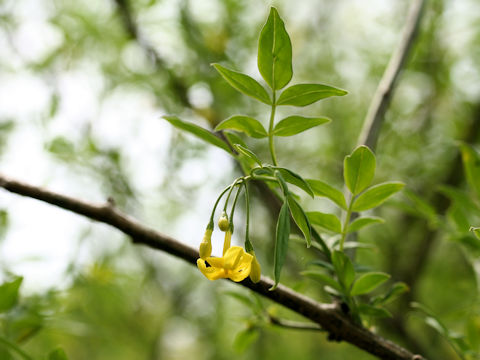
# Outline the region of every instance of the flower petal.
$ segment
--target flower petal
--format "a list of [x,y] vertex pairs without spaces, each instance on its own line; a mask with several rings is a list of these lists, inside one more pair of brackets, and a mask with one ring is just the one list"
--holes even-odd
[[228,270],[235,268],[242,257],[243,254],[245,254],[244,249],[238,246],[234,246],[230,248],[229,248],[224,255],[224,267],[227,271]]
[[237,269],[229,271],[228,273],[228,277],[232,280],[236,282],[239,282],[243,280],[247,277],[249,276],[251,269],[251,264],[249,264],[245,267],[237,268]]
[[206,261],[211,267],[222,268],[224,267],[224,258],[214,257],[208,257],[206,260]]
[[207,267],[206,264],[205,260],[201,259],[197,259],[197,266],[199,269],[204,275],[206,277],[210,280],[216,280],[222,278],[226,278],[227,276],[225,271],[223,268],[215,267]]

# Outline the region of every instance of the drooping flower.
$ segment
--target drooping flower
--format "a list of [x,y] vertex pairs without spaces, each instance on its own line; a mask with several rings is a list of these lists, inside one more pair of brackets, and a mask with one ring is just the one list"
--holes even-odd
[[197,261],[197,265],[200,271],[210,280],[215,280],[223,278],[229,278],[236,282],[240,282],[250,275],[252,264],[253,256],[245,252],[244,249],[238,246],[234,246],[228,248],[222,257],[209,257],[205,259],[199,258]]
[[213,230],[209,227],[207,227],[202,241],[200,244],[199,250],[199,254],[200,258],[204,259],[208,258],[211,254],[212,249],[211,238]]
[[253,257],[252,261],[250,274],[249,276],[252,282],[257,283],[260,281],[261,275],[261,267],[257,259],[253,250],[249,252]]

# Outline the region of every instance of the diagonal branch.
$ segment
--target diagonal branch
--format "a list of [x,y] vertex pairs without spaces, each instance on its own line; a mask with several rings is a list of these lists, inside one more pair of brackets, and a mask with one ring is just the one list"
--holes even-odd
[[413,0],[409,10],[400,43],[393,54],[378,86],[374,95],[366,116],[362,130],[358,140],[358,145],[366,145],[374,151],[379,136],[380,130],[384,121],[385,115],[392,97],[397,79],[402,69],[409,54],[417,34],[424,6],[426,0]]
[[[321,304],[281,284],[273,291],[267,290],[273,286],[273,280],[262,275],[261,281],[255,284],[248,280],[243,281],[240,284],[300,314],[316,323],[329,333],[329,339],[340,341],[344,340],[382,359],[403,360],[423,359],[423,357],[411,353],[407,350],[354,323],[334,304]],[[130,236],[133,243],[146,245],[152,248],[164,251],[182,259],[194,265],[198,257],[198,251],[178,241],[143,225],[139,222],[115,209],[110,201],[105,204],[94,204],[77,199],[14,180],[0,174],[0,187],[13,193],[37,199],[84,216],[96,221],[108,224]]]

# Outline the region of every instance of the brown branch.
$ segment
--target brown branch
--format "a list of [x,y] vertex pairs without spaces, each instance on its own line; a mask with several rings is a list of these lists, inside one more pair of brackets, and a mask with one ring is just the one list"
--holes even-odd
[[396,82],[401,71],[409,54],[417,34],[424,6],[426,0],[413,0],[409,10],[400,43],[393,54],[378,86],[372,100],[367,113],[361,133],[358,140],[358,145],[366,145],[372,149],[375,149],[381,127],[383,123],[387,109],[393,94]]
[[[273,291],[268,291],[274,283],[270,278],[262,276],[260,282],[255,284],[248,280],[243,281],[240,284],[300,314],[316,323],[329,333],[329,340],[346,341],[382,359],[402,360],[423,359],[423,357],[416,355],[368,330],[357,325],[334,304],[321,304],[281,284]],[[111,203],[101,204],[94,204],[53,192],[8,178],[0,174],[0,186],[13,193],[37,199],[112,226],[130,236],[133,243],[146,245],[152,248],[164,251],[182,259],[194,265],[198,257],[197,250],[145,226],[115,209]]]

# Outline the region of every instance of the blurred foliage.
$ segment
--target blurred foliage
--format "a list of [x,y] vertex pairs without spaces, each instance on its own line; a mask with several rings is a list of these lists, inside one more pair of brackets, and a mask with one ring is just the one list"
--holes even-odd
[[[255,76],[257,39],[271,2],[223,0],[102,0],[0,0],[0,159],[11,168],[43,151],[45,176],[28,173],[33,182],[43,184],[56,176],[64,177],[65,188],[75,193],[113,197],[120,208],[165,232],[183,236],[189,227],[196,231],[195,243],[200,242],[213,194],[220,190],[238,169],[206,145],[161,125],[160,115],[172,113],[212,129],[231,114],[242,113],[260,119],[268,117],[268,108],[234,91],[210,66],[212,61]],[[378,166],[374,184],[393,179],[403,180],[407,188],[402,197],[371,212],[387,221],[360,231],[358,261],[369,269],[379,269],[392,275],[392,282],[405,281],[411,291],[386,307],[394,318],[371,323],[382,335],[432,359],[469,358],[469,350],[480,351],[480,322],[478,258],[480,246],[469,226],[479,226],[479,200],[462,165],[459,141],[478,149],[480,126],[480,10],[477,0],[433,0],[428,3],[417,42],[402,75],[382,129],[376,153]],[[0,359],[36,358],[61,359],[60,345],[70,359],[288,359],[292,358],[363,359],[373,358],[349,345],[329,342],[321,332],[281,329],[270,324],[268,314],[301,321],[295,315],[260,298],[261,307],[252,309],[224,292],[233,290],[252,300],[252,294],[225,283],[209,283],[194,269],[164,255],[127,245],[90,259],[87,264],[68,267],[65,284],[38,292],[22,287],[17,298],[18,280],[2,260],[4,279],[0,294]],[[279,162],[309,178],[319,178],[340,188],[344,156],[352,152],[372,95],[398,39],[409,2],[308,1],[293,2],[275,0],[293,42],[294,83],[311,82],[334,84],[349,91],[349,96],[302,109],[303,116],[328,116],[332,123],[291,138],[277,140]],[[321,301],[329,300],[327,292],[299,274],[316,257],[301,244],[291,241],[281,281]],[[264,269],[271,269],[273,222],[264,201],[253,201],[252,241]],[[15,229],[10,202],[0,205],[0,234],[3,246]],[[301,198],[308,210],[336,211],[328,201]],[[261,159],[269,159],[267,146],[245,140]],[[106,233],[93,233],[86,241],[105,240]],[[423,304],[423,311],[412,311],[411,301]],[[22,167],[39,170],[33,162]],[[260,200],[261,191],[252,192]]]

